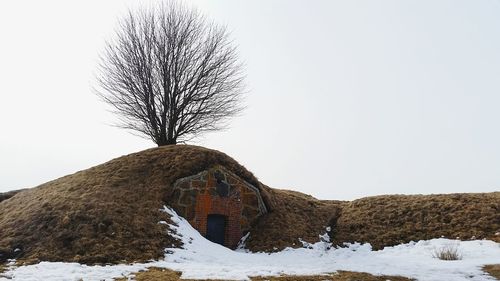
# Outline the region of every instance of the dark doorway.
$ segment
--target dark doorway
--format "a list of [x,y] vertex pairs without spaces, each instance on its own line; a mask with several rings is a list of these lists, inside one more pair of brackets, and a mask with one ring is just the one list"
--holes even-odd
[[226,217],[222,215],[210,214],[212,215],[208,215],[207,222],[207,229],[206,238],[211,241],[219,244],[224,245],[225,227],[226,221]]

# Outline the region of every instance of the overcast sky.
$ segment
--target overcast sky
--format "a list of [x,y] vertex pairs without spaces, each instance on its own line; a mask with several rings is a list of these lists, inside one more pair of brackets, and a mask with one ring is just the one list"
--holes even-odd
[[[500,191],[500,1],[351,1],[268,1],[202,0],[189,2],[215,21],[227,25],[245,63],[249,90],[246,101],[247,109],[241,117],[232,120],[230,130],[210,134],[194,143],[226,152],[249,169],[264,183],[272,187],[298,190],[323,199],[351,199],[380,194],[415,194]],[[102,163],[116,157],[152,147],[154,143],[109,125],[116,119],[91,91],[97,58],[106,39],[112,36],[117,20],[124,12],[147,2],[134,0],[54,1],[0,1],[0,191],[29,187]]]

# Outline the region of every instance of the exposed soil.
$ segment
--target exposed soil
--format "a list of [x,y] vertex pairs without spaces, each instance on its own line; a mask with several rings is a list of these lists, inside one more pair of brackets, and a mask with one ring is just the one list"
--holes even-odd
[[178,179],[198,173],[215,165],[221,165],[259,189],[270,212],[261,218],[252,228],[246,247],[254,251],[276,251],[288,247],[303,247],[299,240],[316,243],[330,225],[330,236],[336,244],[341,245],[345,242],[370,242],[376,249],[405,242],[442,237],[465,240],[486,238],[500,242],[500,192],[475,194],[423,195],[397,195],[369,197],[349,202],[345,201],[322,200],[297,192],[270,188],[262,184],[246,169],[224,153],[196,146],[177,145],[150,149],[118,158],[86,170],[23,191],[0,195],[3,199],[0,203],[0,264],[10,258],[17,258],[20,262],[32,263],[40,261],[66,261],[93,264],[145,261],[163,257],[163,249],[172,245],[179,246],[179,242],[167,234],[166,226],[157,222],[170,219],[159,210],[163,205],[168,204],[173,183]]
[[500,264],[495,264],[497,265],[487,265],[483,267],[483,270],[498,280],[500,280]]
[[[250,279],[253,281],[322,281],[328,280],[335,281],[385,281],[389,280],[394,281],[411,281],[412,279],[396,276],[376,276],[366,273],[339,271],[335,273],[327,275],[307,276],[290,276],[268,277],[254,277]],[[146,271],[139,272],[135,274],[135,278],[132,280],[141,281],[175,281],[179,280],[190,281],[195,281],[188,279],[180,279],[181,273],[162,268],[151,267]],[[115,279],[117,281],[124,281],[128,280],[126,277]],[[212,279],[209,281],[217,281]]]

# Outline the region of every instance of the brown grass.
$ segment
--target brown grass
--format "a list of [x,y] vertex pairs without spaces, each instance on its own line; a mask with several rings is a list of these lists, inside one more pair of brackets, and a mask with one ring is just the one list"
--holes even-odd
[[4,201],[12,197],[18,193],[27,189],[20,189],[18,190],[14,190],[2,193],[0,193],[0,202]]
[[436,249],[433,254],[433,257],[442,260],[452,261],[455,260],[460,260],[462,259],[462,255],[459,250],[457,245],[447,245],[439,249]]
[[[252,277],[251,281],[322,281],[326,280],[337,281],[385,281],[389,280],[394,281],[411,281],[412,279],[396,276],[376,276],[366,273],[339,271],[336,273],[326,275],[306,276],[300,276],[258,277]],[[139,281],[176,281],[180,280],[187,281],[195,281],[190,279],[180,279],[181,273],[167,269],[154,267],[150,267],[147,271],[142,271],[135,274],[134,280]],[[114,279],[117,281],[124,281],[129,280],[125,277],[123,278]],[[212,279],[209,281],[217,281]]]
[[334,237],[337,244],[345,242],[370,242],[375,249],[407,242],[443,237],[454,239],[458,238],[464,240],[485,238],[500,242],[500,237],[494,234],[500,232],[500,192],[487,193],[452,194],[438,195],[390,195],[369,197],[353,201],[345,205],[342,210],[342,214],[337,222],[336,232]]
[[[226,155],[217,151],[194,146],[178,145],[151,149],[121,157],[100,165],[41,185],[35,188],[24,191],[0,203],[0,253],[8,253],[2,258],[20,258],[29,262],[46,261],[71,261],[85,263],[115,263],[123,261],[144,261],[162,257],[164,248],[178,243],[171,237],[167,235],[165,226],[158,224],[159,220],[169,220],[159,209],[168,201],[172,184],[176,179],[197,173],[215,164],[222,165],[254,185],[259,186],[256,178],[242,166]],[[13,252],[15,248],[21,249],[16,256]],[[262,191],[266,201],[266,191]]]
[[483,267],[483,270],[498,280],[500,280],[500,264],[495,264],[497,265],[487,265]]
[[385,281],[389,280],[394,281],[410,281],[415,279],[409,279],[404,277],[396,276],[377,276],[366,273],[357,272],[341,271],[337,271],[339,272],[327,275],[305,276],[291,276],[269,277],[260,277],[252,278],[252,281],[266,281],[264,280],[273,281],[322,281],[326,280],[337,281]]
[[[138,281],[178,281],[176,280],[183,281],[204,281],[199,279],[194,280],[190,279],[181,279],[181,272],[174,271],[169,269],[155,267],[151,267],[146,270],[138,272],[133,274],[133,280]],[[129,277],[123,277],[121,278],[115,278],[114,281],[127,281]],[[210,279],[205,281],[219,281],[216,279]],[[223,280],[218,280],[221,281]]]
[[350,202],[322,200],[298,192],[273,189],[263,185],[248,171],[234,160],[221,152],[200,147],[184,145],[178,145],[151,149],[121,157],[91,168],[15,194],[5,195],[0,203],[0,264],[8,258],[17,258],[20,262],[34,263],[38,261],[71,261],[90,264],[144,261],[161,258],[165,247],[180,244],[166,233],[166,227],[157,221],[170,219],[159,210],[164,204],[168,205],[172,185],[177,179],[195,174],[214,165],[221,165],[260,189],[270,213],[261,218],[252,228],[246,247],[254,251],[274,251],[289,247],[302,247],[299,239],[315,243],[330,225],[332,230],[330,234],[336,244],[340,245],[344,242],[371,242],[375,249],[416,240],[444,237],[455,239],[487,238],[500,242],[500,236],[496,235],[500,230],[500,192],[477,194],[421,195],[398,195],[369,197]]
[[322,201],[308,195],[293,191],[275,189],[270,192],[274,207],[273,211],[260,219],[256,225],[251,229],[249,238],[246,244],[247,248],[253,251],[276,251],[284,249],[286,247],[302,247],[299,239],[309,242],[315,242],[319,241],[318,234],[324,234],[331,222],[336,220],[340,214],[341,207],[344,203],[340,201]]
[[494,234],[500,232],[500,192],[469,194],[424,195],[390,195],[369,197],[348,202],[344,201],[320,200],[308,195],[293,191],[270,189],[269,193],[274,206],[274,211],[259,220],[251,231],[247,246],[251,251],[273,251],[280,250],[286,247],[300,247],[299,238],[309,242],[319,242],[318,234],[324,234],[326,226],[332,226],[330,236],[336,245],[341,245],[345,242],[369,242],[376,249],[408,242],[444,237],[452,239],[458,238],[464,240],[484,238],[500,242],[500,236]]
[[[162,268],[155,267],[151,267],[145,271],[141,271],[133,274],[134,276],[133,280],[140,281],[156,280],[169,281],[173,281],[180,280],[181,273],[179,272],[174,271]],[[126,281],[128,280],[127,276],[122,278],[115,278],[116,281]]]

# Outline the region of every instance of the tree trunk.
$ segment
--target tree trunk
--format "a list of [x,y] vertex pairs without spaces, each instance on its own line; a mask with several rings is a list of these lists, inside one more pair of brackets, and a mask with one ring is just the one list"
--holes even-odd
[[172,145],[176,145],[177,143],[178,142],[174,139],[167,139],[159,141],[158,140],[157,144],[159,147],[163,146]]

